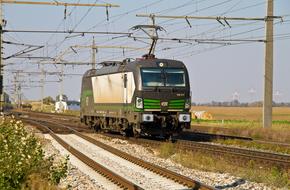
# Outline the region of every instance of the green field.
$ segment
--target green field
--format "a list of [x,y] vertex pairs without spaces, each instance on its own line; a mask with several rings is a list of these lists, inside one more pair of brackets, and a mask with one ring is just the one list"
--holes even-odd
[[213,120],[201,120],[197,119],[192,121],[192,128],[201,130],[207,132],[220,134],[224,134],[242,136],[251,137],[255,139],[262,140],[266,140],[290,143],[290,108],[282,107],[277,108],[273,108],[273,118],[272,127],[268,129],[263,128],[262,119],[262,108],[258,107],[192,107],[192,110],[201,111],[205,111],[213,116]]

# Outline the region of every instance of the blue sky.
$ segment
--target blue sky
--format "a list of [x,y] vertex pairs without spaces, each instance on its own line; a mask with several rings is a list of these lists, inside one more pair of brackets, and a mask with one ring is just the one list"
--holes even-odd
[[[179,0],[161,0],[157,1],[147,0],[130,1],[126,0],[97,1],[92,0],[86,0],[81,3],[107,3],[118,4],[121,8],[109,8],[109,21],[106,21],[106,8],[72,7],[67,8],[67,18],[64,20],[64,7],[27,5],[3,5],[3,11],[4,19],[8,21],[5,29],[24,30],[63,30],[88,31],[103,31],[128,32],[131,27],[138,24],[149,24],[151,19],[138,17],[134,15],[144,13],[148,14],[153,13],[163,15],[225,16],[232,17],[264,17],[266,13],[266,0]],[[224,44],[217,44],[179,43],[171,41],[159,41],[155,55],[160,58],[177,59],[183,61],[189,69],[193,102],[228,101],[233,100],[233,94],[238,94],[238,98],[241,102],[261,100],[263,95],[264,49],[264,43]],[[171,38],[195,38],[202,39],[206,38],[225,39],[264,39],[264,22],[256,21],[229,21],[231,27],[223,26],[215,20],[190,20],[191,28],[185,20],[169,19],[156,19],[156,23],[165,28],[166,32],[160,32],[160,36]],[[275,0],[275,15],[283,17],[283,22],[275,20],[274,69],[274,100],[278,102],[285,101],[290,102],[290,74],[289,54],[290,46],[290,0]],[[33,56],[43,56],[56,57],[72,45],[91,45],[93,35],[89,35],[66,38],[69,34],[49,34],[5,33],[3,37],[5,41],[46,46],[44,48],[29,54]],[[5,84],[8,92],[13,91],[13,75],[9,70],[39,71],[40,67],[36,60],[19,59],[13,58],[5,61],[5,71]],[[145,49],[136,51],[117,49],[98,49],[97,62],[109,60],[121,60],[127,57],[135,58],[140,57],[148,51]],[[146,43],[124,37],[111,39],[120,35],[94,35],[97,45],[120,45],[134,47],[148,47]],[[66,76],[64,80],[64,92],[71,99],[79,100],[81,81],[81,76]],[[77,49],[77,54],[71,52],[62,57],[67,61],[84,62],[91,62],[90,49]],[[41,98],[40,88],[36,87],[23,88],[24,98],[37,100]],[[55,97],[59,92],[60,83],[49,82],[45,86],[45,96]],[[40,84],[29,82],[39,80],[41,76],[22,74],[20,79],[24,81],[24,86],[38,85]],[[91,66],[65,66],[65,73],[75,73],[82,74]],[[22,49],[24,47],[4,44],[4,58]],[[45,65],[45,71],[60,71],[60,65]],[[51,81],[59,80],[57,76],[46,76],[46,80]],[[146,36],[137,31],[137,36]],[[71,0],[65,2],[78,2],[78,0]]]

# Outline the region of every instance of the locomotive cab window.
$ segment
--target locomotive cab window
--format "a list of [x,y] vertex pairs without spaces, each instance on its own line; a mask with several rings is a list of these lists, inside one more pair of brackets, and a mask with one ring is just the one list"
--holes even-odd
[[165,69],[166,76],[166,80],[165,84],[166,86],[170,86],[185,87],[185,79],[184,70],[182,69]]
[[185,76],[184,71],[183,69],[175,68],[142,68],[141,70],[142,84],[143,87],[154,87],[158,86],[177,87],[185,87]]

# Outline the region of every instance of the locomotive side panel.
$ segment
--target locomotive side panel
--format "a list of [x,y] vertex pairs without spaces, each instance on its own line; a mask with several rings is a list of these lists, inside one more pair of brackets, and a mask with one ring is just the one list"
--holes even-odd
[[135,84],[133,74],[132,72],[127,72],[125,73],[119,73],[104,75],[99,76],[95,76],[91,78],[92,82],[92,86],[94,101],[94,103],[98,104],[111,103],[117,103],[121,104],[125,103],[131,103],[132,99],[135,89]]

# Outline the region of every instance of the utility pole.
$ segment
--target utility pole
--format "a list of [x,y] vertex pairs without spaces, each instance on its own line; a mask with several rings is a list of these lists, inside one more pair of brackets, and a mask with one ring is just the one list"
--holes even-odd
[[96,67],[96,55],[97,47],[96,46],[94,37],[93,36],[92,49],[92,69],[95,69]]
[[16,106],[17,104],[17,98],[18,100],[17,91],[17,80],[18,82],[16,72],[14,75],[14,93],[13,91],[14,98],[14,102]]
[[3,19],[2,15],[3,17],[2,3],[0,3],[0,112],[1,114],[4,110],[3,109],[4,96],[3,93],[4,95],[3,88],[3,76],[2,71],[3,65],[2,48],[3,37],[2,33],[3,27]]
[[15,70],[17,71],[13,71],[13,79],[12,83],[13,87],[13,91],[12,91],[14,103],[17,108],[18,108],[18,101],[19,97],[18,93],[19,79],[19,74],[20,70]]
[[62,103],[63,97],[63,80],[64,76],[63,69],[63,64],[61,64],[61,68],[60,79],[60,84],[59,99],[59,106],[60,110],[59,110],[61,114],[64,110],[64,107]]
[[22,105],[21,107],[22,103],[22,98],[21,95],[22,97],[22,92],[21,91],[22,87],[20,83],[18,83],[18,108],[21,109]]
[[45,75],[44,70],[44,66],[42,63],[41,74],[41,112],[42,112],[44,107],[43,103],[44,95],[44,81]]
[[15,80],[16,84],[16,88],[17,100],[17,108],[20,109],[21,107],[21,89],[20,78],[19,80],[20,76],[20,72],[18,72],[20,71],[16,72],[16,82]]
[[[16,70],[11,70],[12,73],[15,74],[14,79],[14,92],[15,100],[17,107],[20,107],[21,98],[21,94],[20,92],[22,88],[22,86],[20,86],[20,81],[19,76],[20,78],[20,72],[21,74],[36,75],[40,75],[40,81],[35,81],[33,82],[38,82],[42,85],[38,86],[34,86],[36,87],[40,87],[41,89],[41,101],[40,99],[41,105],[41,111],[43,111],[43,110],[44,88],[45,82],[59,82],[57,81],[46,81],[44,80],[47,74],[48,75],[59,75],[62,73],[58,72],[49,72],[44,70],[44,67],[42,63],[41,71],[40,72],[36,71],[30,71]],[[5,70],[8,71],[10,70]]]
[[21,92],[22,86],[21,82],[22,82],[20,79],[21,75],[19,74],[23,71],[19,70],[17,70],[13,72],[14,76],[14,99],[16,107],[19,109],[21,108],[21,102],[22,104],[21,96]]
[[273,0],[267,0],[267,8],[266,31],[265,52],[265,60],[264,81],[264,93],[263,114],[263,127],[266,128],[270,128],[272,125],[272,112],[273,92],[273,13],[274,9]]

